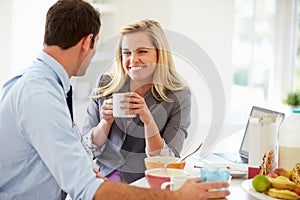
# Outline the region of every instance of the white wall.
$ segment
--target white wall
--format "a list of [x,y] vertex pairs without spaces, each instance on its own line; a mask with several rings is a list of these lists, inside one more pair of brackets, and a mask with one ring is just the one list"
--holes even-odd
[[232,54],[231,50],[232,46],[233,29],[234,11],[234,0],[191,0],[179,1],[173,0],[171,15],[171,28],[189,37],[199,44],[204,49],[214,62],[220,74],[225,88],[226,94],[229,98],[228,92],[230,87],[232,70],[231,64]]
[[12,14],[12,32],[11,34],[13,39],[12,42],[12,72],[17,73],[25,68],[32,63],[33,60],[42,48],[43,46],[43,40],[44,26],[46,18],[46,14],[48,9],[55,0],[45,0],[41,1],[33,0],[25,0],[27,1],[19,0],[12,0],[12,6],[13,10]]
[[42,49],[44,26],[46,13],[49,7],[56,0],[45,0],[41,1],[33,0],[0,0],[0,23],[1,35],[0,40],[1,44],[0,49],[1,61],[0,86],[2,87],[3,83],[10,77],[27,67],[33,60],[37,54]]
[[[0,1],[0,30],[1,34],[0,41],[0,55],[1,60],[0,69],[0,86],[2,86],[2,84],[7,78],[10,74],[12,66],[11,63],[12,43],[12,37],[11,33],[12,29],[12,5],[10,1],[8,0],[4,0]],[[0,90],[0,95],[1,93],[1,88]]]
[[[225,99],[220,99],[220,102],[225,101],[228,107],[229,102],[232,71],[231,63],[232,53],[231,49],[232,45],[234,10],[234,0],[190,0],[180,1],[172,0],[170,23],[171,29],[180,33],[188,37],[200,45],[211,59],[220,75],[224,87]],[[195,102],[193,102],[192,107],[196,104],[198,109],[196,112],[192,110],[192,123],[190,129],[190,134],[195,134],[187,140],[190,140],[185,143],[186,152],[190,152],[198,146],[199,142],[204,140],[208,133],[208,129],[212,119],[213,112],[218,112],[218,110],[212,111],[213,107],[216,108],[216,105],[212,105],[210,93],[208,92],[219,92],[217,91],[207,91],[207,89],[211,89],[203,81],[197,80],[193,80],[191,74],[188,79],[195,95]],[[226,126],[227,129],[219,133],[225,135],[236,131],[235,127],[232,131],[232,126]],[[176,66],[183,69],[184,71],[187,66]],[[206,79],[212,78],[216,79],[216,77],[202,77]],[[198,119],[195,125],[193,122]],[[190,53],[194,53],[193,48]],[[187,147],[187,144],[192,147]],[[212,67],[208,65],[207,67]]]

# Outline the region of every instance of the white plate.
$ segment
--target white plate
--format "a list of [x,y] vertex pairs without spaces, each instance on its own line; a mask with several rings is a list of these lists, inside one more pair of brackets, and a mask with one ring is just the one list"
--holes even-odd
[[230,174],[232,177],[233,178],[238,178],[246,176],[248,173],[247,171],[234,170],[230,170]]
[[259,200],[279,200],[275,198],[274,198],[262,193],[256,192],[252,187],[252,179],[248,179],[250,180],[246,180],[242,182],[241,187],[248,193],[252,196]]

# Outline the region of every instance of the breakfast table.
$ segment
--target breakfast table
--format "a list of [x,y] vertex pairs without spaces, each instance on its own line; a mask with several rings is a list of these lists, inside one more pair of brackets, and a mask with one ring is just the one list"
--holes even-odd
[[[229,190],[231,194],[227,197],[227,199],[232,200],[247,200],[268,199],[275,199],[270,197],[266,195],[255,192],[249,188],[251,187],[251,181],[247,179],[247,174],[244,174],[240,176],[235,176],[231,178]],[[188,172],[194,177],[195,176],[199,176],[200,178],[200,169],[193,166],[198,165],[202,166],[201,165],[201,160],[199,160],[199,156],[196,154],[191,156],[186,159],[186,164],[184,169]],[[232,147],[236,143],[240,143],[234,141],[240,139],[239,133],[236,133],[219,141],[213,151],[220,149],[224,149],[224,146]],[[150,188],[145,177],[144,177],[132,183],[131,184],[131,185],[139,187],[148,188]],[[233,151],[236,149],[232,149]]]
[[[249,186],[245,184],[249,184],[247,181],[247,177],[245,174],[245,176],[234,178],[231,179],[229,190],[231,194],[227,197],[227,199],[232,200],[254,200],[259,199],[250,195],[247,191],[242,188],[242,183],[247,186]],[[194,168],[193,159],[192,157],[188,159],[187,158],[185,170],[189,172],[194,176],[196,175],[195,172],[197,169]],[[149,188],[150,188],[145,177],[144,177],[130,184],[138,187]],[[199,174],[199,170],[198,168],[198,172]]]
[[[247,192],[242,189],[241,185],[242,183],[245,179],[243,178],[234,178],[233,180],[232,178],[230,185],[229,190],[231,194],[227,197],[227,199],[232,200],[256,200],[257,198],[250,196]],[[142,178],[132,183],[130,184],[138,187],[149,188],[149,186],[145,178]]]

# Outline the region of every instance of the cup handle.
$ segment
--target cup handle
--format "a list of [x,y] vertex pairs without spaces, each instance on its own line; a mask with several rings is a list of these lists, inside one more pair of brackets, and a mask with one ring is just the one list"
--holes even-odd
[[167,188],[167,186],[171,185],[170,186],[174,184],[171,182],[164,182],[163,184],[162,182],[161,189],[164,190]]

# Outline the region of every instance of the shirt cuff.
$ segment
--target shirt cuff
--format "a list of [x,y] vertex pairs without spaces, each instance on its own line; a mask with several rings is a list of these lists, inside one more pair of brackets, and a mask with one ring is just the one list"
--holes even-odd
[[147,148],[146,146],[145,150],[147,157],[151,157],[158,156],[164,157],[168,156],[171,157],[175,157],[175,154],[173,152],[168,146],[165,142],[165,140],[163,140],[164,144],[159,153],[155,155],[152,156],[148,153]]
[[92,152],[94,157],[96,157],[100,155],[103,150],[105,146],[105,144],[101,147],[96,146],[98,145],[93,144],[92,139],[92,134],[95,128],[95,127],[90,130],[90,131],[85,134],[84,134],[83,138],[85,143]]

